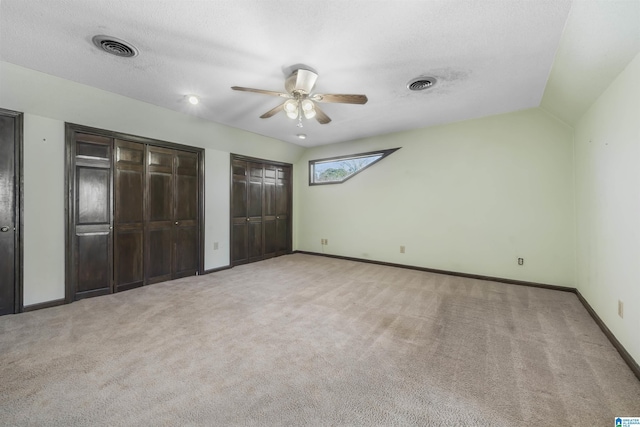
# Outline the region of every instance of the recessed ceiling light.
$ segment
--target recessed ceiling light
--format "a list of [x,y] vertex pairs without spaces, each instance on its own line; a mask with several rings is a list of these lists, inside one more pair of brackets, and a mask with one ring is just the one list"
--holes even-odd
[[306,139],[306,134],[297,134],[297,137],[300,139]]
[[193,104],[191,105],[196,105],[199,103],[199,99],[197,96],[193,95],[188,95],[187,98],[189,103]]
[[431,88],[436,84],[437,80],[435,77],[420,77],[413,79],[407,84],[407,88],[412,91],[419,91]]

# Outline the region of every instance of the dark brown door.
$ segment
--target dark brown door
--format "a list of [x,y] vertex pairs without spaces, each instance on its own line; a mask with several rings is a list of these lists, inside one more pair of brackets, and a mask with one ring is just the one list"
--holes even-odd
[[249,162],[248,164],[249,174],[248,198],[247,203],[248,208],[247,213],[248,239],[248,261],[251,262],[262,259],[264,251],[263,244],[263,177],[264,169],[262,164]]
[[16,178],[18,173],[18,149],[21,115],[0,111],[0,315],[17,313],[20,303],[17,299],[18,249],[17,229],[18,225],[18,182]]
[[232,160],[232,167],[231,210],[231,233],[232,237],[231,242],[231,263],[235,265],[248,262],[248,210],[247,200],[248,190],[248,167],[246,161]]
[[114,291],[116,292],[142,286],[144,282],[144,193],[145,181],[144,144],[119,140],[115,140],[115,169],[114,176],[115,196],[114,235]]
[[273,165],[264,164],[264,179],[263,183],[264,195],[263,218],[264,240],[264,258],[270,258],[277,255],[277,251],[276,237],[277,235],[277,202],[276,198],[277,190],[277,167]]
[[113,198],[112,179],[112,139],[104,137],[84,134],[75,134],[76,139],[73,163],[75,170],[72,194],[74,195],[72,202],[73,218],[72,252],[75,259],[72,277],[74,293],[71,298],[78,299],[111,293],[113,272],[112,229],[112,202]]
[[198,224],[198,157],[197,153],[186,152],[175,150],[174,207],[174,269],[173,278],[197,275],[199,260],[198,253],[199,241]]
[[146,260],[148,264],[148,284],[197,274],[199,267],[199,210],[198,191],[199,161],[197,153],[149,146],[147,150],[148,214],[148,247]]
[[203,150],[184,146],[75,125],[67,124],[66,166],[67,170],[67,213],[66,301],[121,291],[149,284],[186,276],[199,274],[202,262],[203,169]]
[[237,156],[232,156],[231,222],[231,264],[236,265],[260,260],[291,252],[291,166],[247,159]]
[[276,218],[275,244],[276,248],[276,256],[282,255],[291,252],[292,248],[291,223],[291,211],[292,207],[291,200],[291,167],[278,167],[276,171]]
[[172,279],[173,251],[173,223],[174,199],[173,194],[174,180],[173,173],[174,155],[173,150],[158,147],[148,146],[147,151],[148,217],[148,233],[147,254],[146,258],[148,283],[155,283]]
[[232,263],[235,265],[262,259],[264,251],[263,244],[263,181],[264,168],[262,164],[237,160],[232,162],[232,182]]

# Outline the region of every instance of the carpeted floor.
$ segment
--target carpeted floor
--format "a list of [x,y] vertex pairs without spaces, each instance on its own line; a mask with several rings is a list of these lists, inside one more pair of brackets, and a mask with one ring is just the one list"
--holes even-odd
[[204,276],[182,279],[39,311],[0,317],[0,424],[14,426],[48,426],[299,425],[542,426],[612,426],[614,416],[640,416],[640,383],[587,313],[574,294],[414,271],[300,254],[294,254]]

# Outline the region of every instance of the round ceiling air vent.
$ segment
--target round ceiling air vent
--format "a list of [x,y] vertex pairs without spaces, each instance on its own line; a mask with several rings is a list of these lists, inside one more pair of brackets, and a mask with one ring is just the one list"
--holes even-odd
[[121,40],[114,37],[102,35],[95,35],[92,40],[95,45],[102,50],[110,54],[121,57],[134,57],[138,55],[138,50],[133,46],[127,42]]
[[432,77],[420,77],[410,81],[407,85],[407,89],[414,91],[419,91],[427,89],[433,87],[437,82],[436,78]]

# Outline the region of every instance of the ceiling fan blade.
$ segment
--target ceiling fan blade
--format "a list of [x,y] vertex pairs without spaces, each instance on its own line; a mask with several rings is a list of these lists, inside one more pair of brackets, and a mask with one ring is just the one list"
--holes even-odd
[[260,116],[260,118],[264,119],[269,118],[273,116],[284,109],[284,103],[277,106]]
[[319,107],[318,105],[315,105],[315,110],[316,114],[315,117],[317,121],[321,124],[327,124],[331,122],[331,118],[324,113]]
[[367,103],[368,99],[366,95],[352,94],[316,94],[310,97],[313,100],[318,102],[333,103],[361,104]]
[[232,90],[241,91],[252,92],[264,94],[273,96],[277,96],[287,98],[291,98],[291,95],[284,93],[266,90],[250,88],[235,86],[231,87]]

